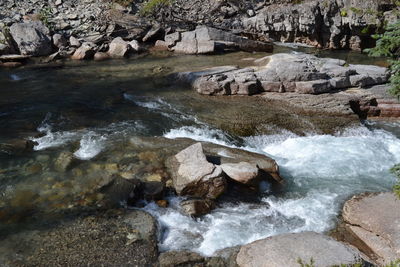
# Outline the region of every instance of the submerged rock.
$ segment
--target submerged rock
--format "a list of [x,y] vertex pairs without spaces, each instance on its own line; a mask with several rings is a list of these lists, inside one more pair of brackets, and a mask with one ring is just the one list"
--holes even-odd
[[184,213],[191,216],[199,216],[204,215],[208,213],[213,209],[215,208],[215,204],[212,200],[194,199],[189,199],[191,200],[186,200],[181,202],[180,205]]
[[48,28],[39,21],[31,21],[27,22],[19,23],[14,23],[10,28],[10,33],[13,39],[17,45],[18,49],[22,55],[41,56],[45,56],[51,54],[52,50],[50,32]]
[[249,267],[260,266],[267,267],[298,266],[299,259],[305,264],[309,264],[311,260],[314,262],[313,266],[320,267],[336,266],[357,264],[364,261],[359,252],[353,248],[337,241],[327,236],[313,232],[304,232],[292,234],[283,234],[256,241],[241,247],[236,259],[236,261],[239,267]]
[[386,265],[399,259],[400,255],[400,200],[392,193],[380,193],[378,194],[366,194],[355,196],[345,203],[342,214],[344,223],[343,231],[344,240],[354,245],[371,258],[375,260],[380,265]]
[[[156,263],[158,254],[157,243],[157,225],[153,217],[144,211],[134,210],[124,211],[110,210],[106,213],[95,213],[87,212],[78,216],[71,215],[67,218],[51,217],[40,227],[31,226],[35,230],[13,231],[2,239],[0,247],[2,254],[1,261],[6,260],[6,266],[14,266],[16,262],[21,266],[107,266],[111,264],[117,266],[152,266]],[[18,256],[13,249],[8,249],[18,247]]]

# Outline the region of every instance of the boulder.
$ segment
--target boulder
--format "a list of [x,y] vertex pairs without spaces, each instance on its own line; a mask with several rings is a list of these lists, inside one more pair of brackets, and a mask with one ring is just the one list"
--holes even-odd
[[181,202],[180,204],[182,211],[186,214],[190,216],[200,216],[204,215],[208,213],[213,209],[215,208],[215,204],[214,201],[210,200],[196,199],[189,199],[191,200],[186,200]]
[[154,181],[147,181],[149,182],[145,182],[143,186],[143,194],[145,199],[150,201],[153,200],[159,200],[163,198],[165,188],[163,183],[162,182]]
[[208,162],[203,150],[202,143],[197,143],[188,147],[177,154],[169,158],[166,163],[173,180],[174,187],[178,195],[185,195],[189,196],[214,199],[221,195],[226,190],[226,180],[221,168],[221,167]]
[[342,214],[344,223],[345,234],[346,240],[359,248],[363,252],[371,258],[375,260],[379,265],[386,265],[393,261],[400,259],[400,201],[394,193],[376,193],[374,194],[369,193],[360,195],[353,197],[345,203]]
[[305,264],[309,264],[312,260],[315,263],[311,266],[320,267],[324,267],[350,265],[364,262],[359,252],[355,249],[342,243],[337,241],[330,237],[314,232],[303,232],[299,233],[283,234],[256,241],[241,247],[236,259],[236,261],[239,267],[253,267],[255,266],[266,267],[299,266],[299,259]]
[[67,46],[67,41],[65,37],[63,35],[59,34],[54,34],[52,38],[53,40],[53,45],[58,48],[65,47]]
[[109,49],[107,53],[113,58],[122,58],[127,56],[129,51],[130,47],[129,43],[125,41],[120,37],[116,37],[110,44]]
[[68,170],[71,166],[74,160],[73,153],[69,152],[61,152],[55,160],[54,163],[54,169],[59,172],[64,172]]
[[19,50],[22,55],[41,56],[45,56],[51,54],[52,50],[51,40],[50,33],[49,29],[39,21],[27,21],[29,22],[18,23],[14,23],[10,28],[10,33]]
[[75,60],[81,60],[90,59],[94,56],[95,52],[96,45],[93,43],[88,42],[84,42],[74,53],[71,58]]

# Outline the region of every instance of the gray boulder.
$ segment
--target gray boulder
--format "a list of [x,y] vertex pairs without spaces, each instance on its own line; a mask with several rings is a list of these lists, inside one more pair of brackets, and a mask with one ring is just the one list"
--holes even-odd
[[225,191],[226,187],[226,180],[224,175],[220,166],[217,166],[207,161],[206,157],[203,151],[202,143],[197,143],[188,147],[167,160],[167,166],[172,176],[174,187],[178,195],[186,195],[196,197],[215,199]]
[[127,56],[130,48],[130,44],[122,39],[121,37],[116,37],[110,44],[109,49],[107,53],[113,58],[122,58]]
[[400,259],[400,200],[392,193],[381,193],[377,194],[366,194],[355,196],[345,203],[342,214],[344,222],[345,236],[349,238],[347,241],[358,247],[360,250],[373,259],[380,265],[386,265],[393,261]]
[[348,265],[359,263],[363,261],[359,252],[355,249],[337,241],[330,237],[314,232],[301,232],[303,233],[283,234],[256,241],[241,247],[236,259],[236,261],[239,267],[255,267],[253,266],[266,267],[299,266],[299,259],[305,264],[309,263],[312,259],[315,267],[322,267]]
[[17,46],[19,50],[22,55],[45,56],[51,54],[52,50],[51,39],[49,29],[39,21],[31,21],[27,22],[19,23],[14,23],[10,28],[10,33]]
[[205,264],[205,258],[202,256],[194,252],[186,251],[170,251],[162,253],[161,253],[158,259],[158,264],[155,266],[160,267],[165,267],[186,266],[204,266]]

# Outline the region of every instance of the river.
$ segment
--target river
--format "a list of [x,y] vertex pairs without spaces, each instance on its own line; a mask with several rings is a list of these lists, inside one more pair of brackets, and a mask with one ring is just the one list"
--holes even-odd
[[[181,198],[169,195],[169,208],[160,208],[153,202],[143,204],[141,208],[156,216],[160,226],[159,246],[161,250],[186,249],[197,251],[204,255],[212,255],[216,250],[246,243],[275,234],[308,230],[324,233],[334,228],[343,202],[356,193],[390,190],[396,179],[388,170],[400,160],[400,122],[360,122],[328,132],[321,130],[309,120],[272,107],[266,107],[265,113],[273,117],[265,116],[264,130],[243,134],[228,127],[230,117],[223,113],[235,114],[253,110],[261,112],[249,97],[237,98],[206,97],[198,95],[185,86],[178,85],[167,76],[171,73],[221,65],[249,66],[252,60],[266,55],[261,53],[252,54],[239,52],[226,55],[202,56],[179,56],[161,53],[138,57],[134,59],[99,62],[69,62],[44,66],[32,65],[17,69],[0,69],[0,148],[0,234],[9,234],[10,229],[32,229],[35,222],[48,219],[49,214],[77,207],[77,195],[86,196],[79,199],[81,206],[92,205],[99,196],[93,196],[91,189],[100,185],[104,173],[129,172],[141,177],[154,173],[161,167],[152,142],[156,142],[158,151],[161,136],[171,141],[161,145],[165,152],[183,137],[266,154],[276,160],[288,185],[281,191],[264,193],[257,202],[233,201],[222,202],[208,215],[195,219],[181,214],[177,208]],[[355,53],[341,52],[323,53],[319,55],[346,59],[351,63],[385,64]],[[68,171],[61,171],[53,166],[64,152],[73,153],[74,163]],[[12,144],[26,139],[36,142],[33,153],[13,153]],[[282,111],[293,117],[290,126],[279,121]],[[289,48],[278,48],[277,51],[288,51]]]

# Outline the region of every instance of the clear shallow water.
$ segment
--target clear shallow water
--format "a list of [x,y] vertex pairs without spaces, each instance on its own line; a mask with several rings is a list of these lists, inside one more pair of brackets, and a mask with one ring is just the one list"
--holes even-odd
[[[63,208],[76,205],[76,195],[98,183],[104,173],[126,172],[147,174],[154,168],[142,156],[137,159],[137,153],[151,149],[151,143],[136,151],[136,137],[165,137],[172,140],[181,137],[233,147],[237,147],[271,156],[277,161],[288,184],[282,192],[263,196],[259,203],[230,202],[220,203],[216,210],[202,218],[194,219],[181,214],[178,209],[180,198],[170,197],[170,208],[163,209],[151,203],[144,208],[158,219],[162,228],[160,248],[164,250],[175,249],[189,249],[208,255],[221,248],[247,243],[260,238],[281,233],[308,230],[323,232],[333,228],[343,203],[351,195],[367,191],[385,191],[390,189],[395,179],[388,171],[395,163],[400,162],[400,126],[398,122],[382,123],[367,123],[363,126],[343,129],[332,135],[322,135],[316,132],[311,123],[307,132],[299,136],[297,129],[282,129],[272,123],[265,126],[272,128],[271,134],[246,137],[230,134],[205,120],[218,112],[224,111],[224,107],[216,109],[221,102],[198,96],[186,88],[172,84],[162,77],[171,72],[218,65],[237,64],[244,66],[252,63],[245,58],[265,56],[257,54],[238,53],[225,56],[201,57],[189,56],[185,57],[153,56],[131,61],[109,61],[102,65],[91,63],[72,63],[52,68],[27,68],[0,72],[0,117],[1,126],[0,143],[11,143],[16,139],[30,139],[37,142],[34,153],[24,155],[0,154],[0,221],[9,224],[10,217],[3,214],[4,210],[17,213],[22,205],[29,203],[29,213],[25,208],[20,212],[29,216],[33,205],[53,210],[55,202]],[[77,161],[71,170],[61,173],[53,168],[54,159],[64,152],[70,152]],[[231,108],[226,112],[231,112],[240,101],[236,99]],[[16,192],[27,196],[22,199]],[[31,196],[25,192],[33,192]]]

